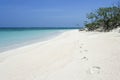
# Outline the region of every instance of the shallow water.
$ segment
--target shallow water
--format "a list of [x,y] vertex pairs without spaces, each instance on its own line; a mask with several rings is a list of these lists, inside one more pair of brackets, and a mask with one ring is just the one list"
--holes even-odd
[[0,52],[1,52],[14,48],[27,44],[28,44],[39,41],[43,41],[49,39],[50,39],[55,36],[56,36],[61,33],[67,30],[57,29],[0,29]]

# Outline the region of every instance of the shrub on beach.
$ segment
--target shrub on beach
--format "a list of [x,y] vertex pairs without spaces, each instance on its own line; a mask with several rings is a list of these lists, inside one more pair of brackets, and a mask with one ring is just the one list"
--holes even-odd
[[88,14],[87,17],[90,21],[88,22],[90,23],[86,22],[85,25],[85,26],[88,30],[89,31],[93,31],[97,29],[103,29],[101,30],[106,32],[116,28],[120,26],[120,5],[118,2],[118,5],[110,7],[98,8],[100,9],[95,10],[95,11]]

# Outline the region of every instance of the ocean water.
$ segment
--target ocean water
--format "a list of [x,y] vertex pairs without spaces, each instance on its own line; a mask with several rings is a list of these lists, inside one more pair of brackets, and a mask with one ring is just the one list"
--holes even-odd
[[57,29],[0,29],[0,52],[6,51],[11,49],[25,45],[32,43],[43,41],[50,39],[56,36],[65,31],[67,30]]

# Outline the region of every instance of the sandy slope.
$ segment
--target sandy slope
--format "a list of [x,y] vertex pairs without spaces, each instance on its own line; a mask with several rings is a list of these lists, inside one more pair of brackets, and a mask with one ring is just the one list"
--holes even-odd
[[16,49],[2,53],[0,53],[0,80],[120,80],[120,34],[111,32],[109,33],[89,32],[79,32],[76,30],[72,30],[74,31],[70,31],[66,32],[59,36],[51,40],[41,43],[32,44],[27,46]]

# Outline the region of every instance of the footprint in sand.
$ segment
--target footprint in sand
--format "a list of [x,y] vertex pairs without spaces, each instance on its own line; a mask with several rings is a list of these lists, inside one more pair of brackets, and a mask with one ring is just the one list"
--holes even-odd
[[88,59],[88,58],[84,56],[84,57],[80,59],[83,61],[87,61]]
[[90,74],[100,74],[101,67],[97,66],[92,66],[92,67],[88,69],[87,73]]
[[79,47],[82,48],[82,46]]
[[82,53],[82,51],[79,52]]
[[86,52],[88,52],[88,50],[83,50]]
[[80,53],[83,53],[81,52],[86,53],[89,51],[87,50],[81,50]]

